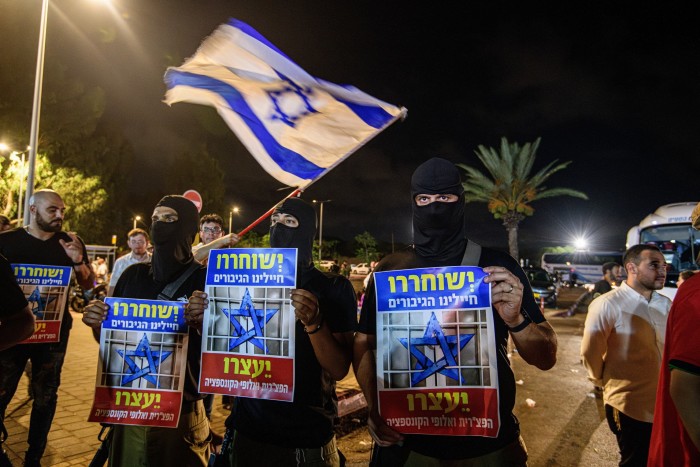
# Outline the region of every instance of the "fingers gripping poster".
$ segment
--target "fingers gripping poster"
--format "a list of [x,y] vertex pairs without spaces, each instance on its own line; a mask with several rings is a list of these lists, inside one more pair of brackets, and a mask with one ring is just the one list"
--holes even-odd
[[294,332],[295,316],[290,297],[296,278],[296,249],[275,249],[271,248],[249,249],[236,248],[210,251],[206,283],[209,305],[203,321],[202,362],[199,386],[200,392],[259,398],[292,402],[294,390]]
[[110,306],[107,319],[102,324],[95,397],[88,421],[116,424],[167,427],[175,428],[178,424],[183,395],[187,357],[188,329],[184,317],[185,302],[132,299],[108,297],[104,302]]
[[487,275],[478,267],[455,266],[442,268],[428,268],[379,272],[374,272],[377,301],[377,380],[380,414],[389,426],[402,433],[415,434],[497,436],[499,428],[498,387],[495,337],[489,284],[482,281]]
[[17,282],[24,293],[26,298],[35,317],[35,333],[21,343],[27,344],[36,343],[55,343],[60,341],[60,328],[66,304],[72,272],[72,267],[60,266],[25,264],[11,264],[12,268],[16,277]]

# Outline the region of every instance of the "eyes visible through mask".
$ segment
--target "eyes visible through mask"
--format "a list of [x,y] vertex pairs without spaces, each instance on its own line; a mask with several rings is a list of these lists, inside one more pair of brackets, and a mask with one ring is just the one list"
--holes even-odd
[[164,206],[159,206],[155,208],[151,218],[152,222],[159,222],[170,223],[177,222],[179,219],[178,213],[174,209]]
[[280,224],[290,228],[297,228],[299,225],[299,221],[295,216],[288,214],[276,212],[271,217],[271,223],[270,227],[272,227],[279,223]]
[[458,201],[459,197],[454,194],[417,194],[415,197],[415,202],[417,206],[425,206],[434,202],[452,203]]

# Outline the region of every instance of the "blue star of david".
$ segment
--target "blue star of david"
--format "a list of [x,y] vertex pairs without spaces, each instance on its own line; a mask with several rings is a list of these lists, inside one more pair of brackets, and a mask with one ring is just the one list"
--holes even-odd
[[[312,106],[310,102],[309,96],[313,94],[313,89],[306,87],[302,87],[288,79],[286,76],[279,74],[286,84],[280,89],[267,91],[275,110],[271,117],[274,120],[279,120],[291,127],[295,127],[298,121],[302,118],[317,112]],[[292,100],[296,101],[301,100],[300,104],[302,108],[296,109],[295,113],[288,113],[283,110],[281,104],[283,100]]]
[[[434,313],[432,313],[422,338],[410,339],[410,346],[407,338],[399,338],[400,343],[407,349],[416,360],[414,369],[422,371],[412,373],[411,382],[413,387],[435,373],[440,373],[463,384],[460,372],[454,368],[447,368],[448,366],[457,367],[456,355],[473,338],[474,334],[462,334],[458,336],[446,336],[443,331]],[[442,358],[434,362],[418,349],[419,346],[438,346],[443,354]]]
[[[153,351],[150,347],[146,334],[144,334],[136,349],[130,351],[116,350],[128,366],[129,373],[122,376],[121,386],[125,385],[139,378],[143,378],[157,387],[160,387],[154,375],[150,374],[156,372],[161,363],[171,355],[173,351]],[[141,368],[134,362],[134,357],[142,358],[146,360],[147,365]]]
[[[236,330],[231,336],[229,343],[229,351],[248,341],[255,346],[267,353],[267,346],[256,336],[263,336],[262,329],[279,310],[256,309],[252,300],[248,289],[246,289],[239,309],[235,310],[222,309],[222,310]],[[250,319],[253,325],[252,329],[246,330],[235,317],[239,316]]]
[[32,308],[32,313],[39,318],[43,320],[44,314],[43,312],[46,310],[46,305],[55,299],[57,297],[47,297],[46,299],[42,298],[41,294],[37,286],[27,299],[28,302],[32,302],[36,304]]

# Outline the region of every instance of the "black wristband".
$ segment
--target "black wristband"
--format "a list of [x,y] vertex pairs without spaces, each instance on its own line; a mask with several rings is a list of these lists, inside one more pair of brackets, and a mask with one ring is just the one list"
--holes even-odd
[[321,319],[315,329],[309,331],[305,325],[304,327],[304,331],[309,335],[317,333],[321,328],[323,324],[324,320],[324,316],[322,314]]
[[74,268],[76,266],[80,266],[85,264],[85,263],[81,261],[82,262],[74,262],[73,264]]
[[528,317],[524,317],[524,321],[518,325],[514,327],[507,326],[510,332],[512,333],[516,333],[521,331],[527,327],[532,322]]

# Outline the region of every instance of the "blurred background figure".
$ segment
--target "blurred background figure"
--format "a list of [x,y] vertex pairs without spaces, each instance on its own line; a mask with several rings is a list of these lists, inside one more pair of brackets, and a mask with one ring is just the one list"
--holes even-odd
[[683,282],[688,279],[694,275],[695,271],[691,270],[684,270],[679,273],[679,276],[677,282],[677,287],[680,287]]

